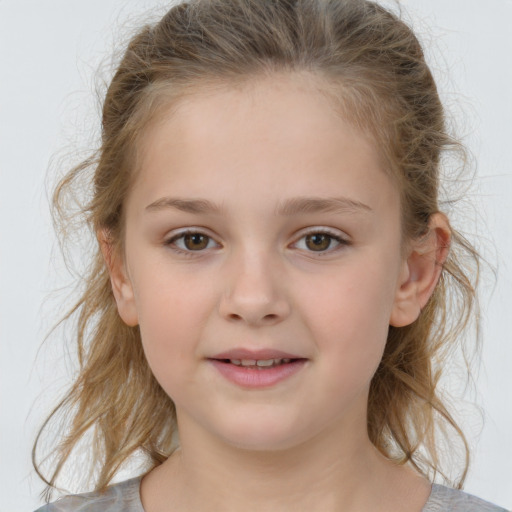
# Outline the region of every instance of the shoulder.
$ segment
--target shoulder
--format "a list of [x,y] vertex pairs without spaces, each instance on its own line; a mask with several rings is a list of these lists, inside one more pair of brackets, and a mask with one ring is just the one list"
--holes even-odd
[[430,497],[422,512],[507,512],[506,509],[499,507],[481,499],[461,491],[452,489],[438,484],[433,484]]
[[103,493],[95,492],[83,494],[67,496],[40,508],[35,512],[144,512],[140,499],[140,478],[135,478],[111,486]]

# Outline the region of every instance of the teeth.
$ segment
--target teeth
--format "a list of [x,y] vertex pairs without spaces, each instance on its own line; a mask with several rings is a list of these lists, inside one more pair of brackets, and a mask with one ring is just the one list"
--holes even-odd
[[276,362],[280,360],[276,360],[270,359],[272,360],[258,360],[256,363],[257,366],[261,367],[265,367],[272,366],[275,362],[275,364],[279,364]]
[[279,359],[257,360],[245,360],[231,359],[230,362],[235,365],[239,366],[259,368],[267,368],[283,364],[289,363],[292,359]]

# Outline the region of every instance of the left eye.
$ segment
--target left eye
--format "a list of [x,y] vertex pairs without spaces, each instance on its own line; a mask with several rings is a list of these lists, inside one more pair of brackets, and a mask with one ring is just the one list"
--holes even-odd
[[347,246],[348,242],[340,237],[326,232],[312,232],[314,233],[309,233],[300,238],[294,245],[298,249],[315,252],[325,252],[336,248],[343,244]]
[[211,237],[200,232],[185,232],[177,235],[168,240],[167,245],[172,245],[180,250],[189,252],[190,251],[200,251],[212,248],[218,245]]

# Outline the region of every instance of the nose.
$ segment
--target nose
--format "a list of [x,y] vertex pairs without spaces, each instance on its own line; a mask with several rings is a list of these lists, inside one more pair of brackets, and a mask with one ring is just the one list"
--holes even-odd
[[290,314],[290,305],[286,292],[286,284],[283,269],[267,254],[261,253],[257,255],[246,255],[226,261],[226,277],[224,285],[224,292],[220,304],[219,311],[222,317],[232,322],[238,322],[253,326],[273,325],[282,321]]

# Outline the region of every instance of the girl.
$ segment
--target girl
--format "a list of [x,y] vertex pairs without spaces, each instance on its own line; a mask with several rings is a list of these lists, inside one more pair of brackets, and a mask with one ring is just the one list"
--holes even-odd
[[[404,22],[375,3],[362,0],[194,0],[174,6],[156,25],[144,27],[130,42],[103,102],[102,148],[59,183],[54,200],[63,214],[66,194],[92,168],[91,199],[83,211],[97,236],[98,248],[82,298],[69,314],[78,313],[78,344],[81,367],[76,382],[46,424],[66,410],[72,417],[46,481],[51,488],[80,441],[89,433],[97,476],[95,493],[64,498],[40,511],[290,511],[481,511],[504,510],[459,491],[431,483],[436,474],[443,475],[438,437],[447,429],[458,436],[466,454],[466,463],[454,486],[461,488],[467,468],[467,442],[435,389],[448,349],[469,321],[474,294],[466,260],[478,261],[476,252],[451,226],[437,203],[442,152],[458,147],[446,132],[442,105],[418,41]],[[108,487],[121,465],[137,452],[147,456],[147,466],[141,477]]]

